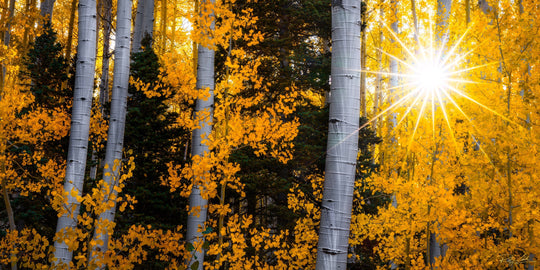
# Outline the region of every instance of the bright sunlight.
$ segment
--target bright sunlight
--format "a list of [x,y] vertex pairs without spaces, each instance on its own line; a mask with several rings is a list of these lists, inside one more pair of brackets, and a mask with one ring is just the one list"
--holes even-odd
[[423,55],[417,62],[413,64],[412,69],[408,72],[411,76],[409,78],[410,82],[416,89],[418,91],[425,95],[429,95],[439,90],[446,89],[449,87],[449,80],[451,76],[448,66],[445,66],[433,52],[429,52],[429,54]]

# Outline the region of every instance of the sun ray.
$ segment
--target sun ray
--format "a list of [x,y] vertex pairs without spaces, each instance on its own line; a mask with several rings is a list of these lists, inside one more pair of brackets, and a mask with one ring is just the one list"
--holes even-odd
[[395,39],[401,46],[409,55],[410,56],[415,60],[413,61],[417,61],[416,57],[407,47],[402,40],[398,37],[396,33],[392,30],[385,24],[384,25],[391,34]]
[[418,128],[420,120],[423,114],[425,108],[427,96],[424,96],[424,99],[422,103],[422,106],[418,114],[415,126],[413,130],[413,132],[409,140],[407,148],[407,152],[408,152],[411,146]]
[[522,126],[505,116],[492,109],[485,105],[472,98],[458,89],[451,87],[451,89],[454,92],[479,106],[483,108],[500,117],[508,122],[518,126],[521,127],[523,127]]
[[[470,117],[466,114],[452,97],[446,93],[445,94],[447,98],[458,110],[467,120],[477,134],[480,134],[481,136],[485,136],[482,133],[476,126]],[[477,147],[478,146],[480,151],[482,152],[486,159],[491,164],[498,176],[502,178],[502,176],[492,160],[482,147],[481,143],[477,143]],[[477,139],[474,140],[478,141]]]
[[396,56],[393,55],[380,49],[377,50],[379,50],[384,54],[397,61],[405,65],[410,68],[414,67],[409,63],[408,63],[405,61]]
[[[456,139],[452,130],[453,130],[451,126],[450,120],[448,114],[446,110],[446,107],[441,104],[443,104],[443,100],[441,97],[439,92],[436,92],[438,100],[441,105],[441,110],[443,114],[445,121],[446,122],[449,129],[449,132],[451,136],[453,142],[456,148],[456,150],[459,150],[459,147]],[[447,94],[445,90],[444,90],[440,92],[443,92],[446,96]],[[457,151],[455,152],[459,153],[459,151]]]
[[[463,73],[469,71],[481,68],[498,63],[499,62],[492,62],[487,64],[479,65],[467,68],[454,71],[447,73],[450,75],[455,75]],[[475,82],[471,81],[473,83],[477,83],[479,82]]]
[[445,57],[441,60],[441,64],[446,64],[446,63],[450,58],[451,56],[455,55],[454,53],[457,48],[461,45],[461,43],[471,28],[472,27],[468,27],[461,37],[458,40],[451,48],[447,53]]
[[408,106],[406,111],[402,117],[401,118],[399,122],[397,123],[395,128],[399,127],[402,122],[406,117],[412,110],[418,101],[422,96],[421,95],[417,95],[413,102]]

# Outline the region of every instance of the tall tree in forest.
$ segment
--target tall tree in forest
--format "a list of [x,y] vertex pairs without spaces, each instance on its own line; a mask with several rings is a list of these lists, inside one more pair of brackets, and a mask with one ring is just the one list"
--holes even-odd
[[[15,6],[15,0],[10,0],[9,3],[7,20],[6,29],[2,36],[3,38],[2,43],[7,47],[11,46],[10,45],[11,33],[11,20],[12,20],[14,16]],[[5,78],[6,76],[6,68],[4,64],[1,65],[0,84],[0,90],[3,90]]]
[[40,5],[40,15],[44,17],[48,20],[50,21],[52,20],[53,10],[54,4],[56,0],[43,0]]
[[81,0],[79,4],[78,39],[77,59],[74,92],[70,138],[68,152],[65,183],[64,184],[64,194],[68,197],[57,224],[55,243],[54,264],[64,263],[69,264],[72,259],[72,253],[73,247],[68,246],[69,240],[69,232],[75,228],[77,218],[79,211],[80,203],[77,197],[82,195],[86,164],[90,123],[96,54],[96,0]]
[[321,208],[321,217],[317,255],[316,269],[346,269],[348,249],[348,244],[358,147],[358,135],[360,107],[360,99],[359,95],[361,62],[360,55],[360,44],[358,40],[362,26],[358,24],[361,18],[361,3],[357,0],[332,1],[332,48],[331,87],[329,122],[323,198]]
[[[205,156],[209,155],[209,148],[206,141],[212,130],[215,80],[214,79],[214,59],[215,53],[213,48],[213,44],[200,44],[198,48],[198,54],[197,77],[196,88],[202,91],[208,91],[208,95],[204,98],[197,98],[194,117],[198,123],[198,128],[193,129],[192,142],[192,152],[193,162],[200,162]],[[201,247],[204,240],[203,235],[201,231],[204,227],[207,215],[208,202],[204,193],[205,180],[203,171],[203,175],[193,175],[193,185],[189,200],[189,207],[190,211],[188,217],[186,239],[190,243],[196,248],[188,265],[198,264],[198,270],[203,270],[204,252]],[[203,29],[207,36],[211,37],[214,26],[214,13],[210,12],[208,16],[211,22],[208,29]],[[201,2],[201,14],[208,12],[207,8],[214,4],[214,0],[206,0]]]
[[140,0],[137,5],[137,9],[136,13],[134,30],[133,37],[132,51],[137,52],[141,50],[141,43],[144,38],[148,36],[148,37],[153,38],[154,7],[154,0]]
[[[443,51],[445,46],[448,40],[448,31],[449,17],[451,10],[452,0],[437,0],[437,42],[438,48]],[[434,232],[433,226],[438,224],[428,224],[428,231],[429,235],[428,246],[428,255],[429,261],[428,263],[432,269],[437,259],[437,258],[444,257],[447,248],[445,244],[441,244],[438,239],[438,235]],[[435,162],[438,149],[439,149],[437,142],[432,153],[433,158],[433,162]],[[430,180],[434,179],[434,175],[430,175]],[[431,209],[429,205],[428,204],[428,209],[432,210]]]
[[115,57],[113,87],[110,118],[107,141],[103,179],[105,184],[103,191],[105,195],[104,202],[106,204],[112,201],[112,206],[99,215],[99,219],[94,234],[97,243],[94,250],[100,249],[103,252],[107,251],[109,237],[112,233],[116,208],[116,201],[118,194],[117,190],[122,164],[121,162],[123,149],[128,90],[130,64],[131,26],[131,14],[132,0],[119,0],[117,4],[117,19],[115,49]]
[[[126,208],[125,212],[116,215],[114,231],[115,235],[122,235],[128,232],[132,224],[149,225],[153,228],[165,230],[174,228],[179,225],[185,226],[187,217],[186,207],[188,199],[169,191],[168,187],[161,185],[161,179],[167,176],[167,163],[185,163],[178,155],[183,155],[189,146],[185,143],[190,141],[191,131],[176,124],[179,117],[177,112],[170,110],[170,100],[174,92],[161,80],[163,67],[159,61],[158,55],[148,45],[150,41],[143,40],[142,44],[143,50],[132,54],[130,72],[134,82],[129,85],[128,110],[126,120],[124,143],[124,152],[129,152],[136,166],[121,193],[133,196],[141,203],[132,208]],[[156,269],[161,268],[156,261],[150,261],[141,265],[146,269]]]

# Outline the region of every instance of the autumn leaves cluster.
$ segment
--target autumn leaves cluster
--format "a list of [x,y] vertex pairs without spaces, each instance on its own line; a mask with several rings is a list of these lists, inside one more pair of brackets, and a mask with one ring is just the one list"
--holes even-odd
[[[76,48],[77,17],[71,1],[57,0],[52,14],[40,14],[39,2],[3,1],[1,17],[2,44],[0,48],[2,71],[0,106],[0,182],[4,205],[4,233],[0,241],[0,262],[6,266],[44,270],[55,267],[129,269],[136,266],[181,269],[198,266],[197,251],[205,251],[204,269],[314,269],[325,171],[317,167],[325,152],[306,156],[298,146],[328,126],[314,124],[317,113],[325,114],[329,70],[316,74],[309,59],[297,60],[301,46],[311,47],[318,56],[330,55],[329,38],[318,29],[268,29],[268,22],[255,1],[153,1],[154,30],[152,48],[159,58],[159,74],[151,84],[131,75],[130,87],[148,99],[159,98],[176,117],[169,128],[188,130],[167,152],[175,156],[155,180],[187,205],[193,186],[200,186],[202,198],[208,200],[208,219],[198,230],[205,237],[194,241],[186,241],[186,224],[167,225],[102,223],[98,215],[118,205],[117,217],[146,203],[124,189],[138,167],[134,152],[124,152],[123,160],[111,165],[120,168],[113,188],[104,183],[102,156],[107,140],[109,91],[99,91],[104,77],[115,76],[105,58],[114,50],[105,48],[105,24],[115,28],[116,1],[97,3],[112,7],[112,20],[107,21],[102,9],[98,9],[97,56],[85,190],[63,192],[72,103],[61,91],[72,93],[70,63]],[[359,153],[349,244],[350,267],[424,269],[432,266],[441,269],[531,269],[540,255],[538,217],[539,112],[538,108],[540,45],[536,37],[540,26],[535,18],[540,14],[539,1],[451,1],[447,28],[439,29],[436,9],[440,1],[387,1],[369,0],[365,2],[363,64],[365,91],[365,141]],[[435,106],[403,98],[412,90],[400,76],[398,87],[392,87],[394,61],[398,73],[405,72],[412,53],[437,42],[437,30],[445,33],[444,53],[453,50],[456,75],[446,98]],[[45,31],[48,17],[61,45],[57,56],[65,58],[58,81],[48,85],[51,96],[38,92],[28,64],[28,54]],[[209,89],[196,87],[199,45],[217,53],[213,111],[194,113],[196,102],[210,98]],[[68,194],[82,204],[75,228],[54,233],[55,218],[74,209],[66,209]],[[201,140],[208,148],[206,155],[191,155],[191,133],[212,115],[212,132]],[[287,191],[277,196],[258,190],[253,197],[253,178],[283,183]],[[55,260],[53,242],[62,240],[73,253],[73,259],[64,266]],[[122,229],[108,232],[108,249],[96,251],[95,232],[114,227]],[[319,1],[283,1],[289,10],[319,7]],[[264,41],[292,42],[273,56]],[[34,219],[23,216],[22,204],[11,205],[26,197]],[[295,71],[305,77],[292,79],[277,70]],[[302,31],[305,36],[300,42],[286,35]],[[186,214],[196,215],[201,209],[186,207]],[[316,12],[331,12],[329,3]],[[103,193],[112,188],[118,196]],[[284,16],[275,23],[293,19]],[[282,204],[286,210],[271,210]],[[313,80],[311,86],[303,82]]]

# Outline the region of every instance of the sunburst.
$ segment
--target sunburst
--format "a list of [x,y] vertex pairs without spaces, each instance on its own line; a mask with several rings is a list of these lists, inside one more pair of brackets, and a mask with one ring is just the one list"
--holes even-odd
[[[413,52],[390,28],[386,27],[392,36],[406,53],[404,58],[398,57],[379,49],[384,54],[401,64],[401,71],[397,73],[362,71],[368,73],[377,73],[390,76],[396,76],[400,78],[400,84],[392,89],[394,93],[393,100],[389,107],[379,113],[360,128],[365,127],[383,115],[395,112],[399,108],[406,108],[393,128],[395,130],[415,111],[416,117],[409,139],[408,150],[414,140],[422,119],[431,117],[432,131],[434,138],[436,133],[435,131],[436,111],[440,110],[443,120],[449,129],[450,136],[456,147],[457,146],[448,111],[448,105],[453,107],[474,127],[472,120],[459,105],[458,99],[466,100],[510,122],[508,118],[478,101],[461,89],[466,84],[479,84],[480,82],[467,80],[466,75],[469,71],[485,67],[495,63],[491,63],[470,67],[465,67],[466,59],[475,49],[461,53],[460,47],[469,30],[462,34],[452,47],[445,48],[445,43],[440,40],[436,41],[432,34],[429,41],[429,46],[421,46]],[[433,44],[441,44],[438,48]]]

